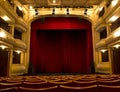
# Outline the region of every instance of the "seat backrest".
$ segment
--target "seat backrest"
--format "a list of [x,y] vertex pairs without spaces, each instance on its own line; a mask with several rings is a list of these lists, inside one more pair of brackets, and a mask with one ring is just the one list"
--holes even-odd
[[74,81],[70,83],[64,84],[62,84],[66,86],[77,87],[85,87],[95,85],[97,85],[97,81],[96,80],[94,81],[87,81],[89,82],[85,81],[84,82],[82,81]]
[[21,83],[0,83],[0,89],[13,87],[17,87],[21,85]]
[[0,92],[17,92],[17,88],[19,87],[11,87],[9,88],[4,88],[0,89]]
[[76,87],[78,86],[74,87],[62,85],[60,85],[60,88],[61,92],[97,92],[97,85],[95,85],[84,87]]
[[37,83],[33,82],[35,83],[31,82],[23,82],[23,85],[22,83],[21,87],[34,88],[45,88],[53,86],[55,86],[55,83],[54,85],[47,82],[35,82]]
[[116,85],[116,86],[120,85],[120,79],[115,79],[117,80],[100,80],[97,82],[99,86],[100,85],[112,85],[110,86],[114,85],[112,86]]
[[59,80],[55,81],[49,81],[49,83],[54,84],[60,85],[65,84],[72,83],[72,80]]
[[82,87],[86,86],[97,85],[97,81],[95,80],[91,81],[73,81],[73,85],[84,86]]
[[98,85],[98,88],[99,92],[120,92],[120,86],[115,86],[103,85]]
[[33,88],[21,87],[18,88],[18,92],[57,92],[58,88],[57,90],[58,86],[52,86],[54,87],[41,88]]

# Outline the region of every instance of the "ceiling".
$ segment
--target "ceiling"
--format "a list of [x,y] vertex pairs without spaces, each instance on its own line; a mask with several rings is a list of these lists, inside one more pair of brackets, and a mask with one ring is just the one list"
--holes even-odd
[[91,8],[96,5],[98,5],[103,1],[105,0],[17,0],[24,5],[28,5],[26,4],[31,5],[33,5],[34,8],[39,8],[44,7],[48,8],[51,7],[65,7],[78,8],[76,7],[85,8]]

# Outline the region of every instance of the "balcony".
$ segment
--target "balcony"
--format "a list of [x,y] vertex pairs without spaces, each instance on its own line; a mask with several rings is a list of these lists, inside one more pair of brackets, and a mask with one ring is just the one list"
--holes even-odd
[[96,42],[96,49],[105,48],[106,48],[106,39],[104,39],[100,40],[97,44]]
[[2,45],[6,45],[9,44],[10,46],[13,45],[14,41],[14,39],[11,34],[4,30],[5,29],[0,28],[0,41],[2,42],[0,42]]
[[24,51],[28,48],[27,47],[24,41],[23,41],[19,39],[14,39],[14,41],[15,41],[13,45],[14,45],[14,49],[16,50],[20,50]]

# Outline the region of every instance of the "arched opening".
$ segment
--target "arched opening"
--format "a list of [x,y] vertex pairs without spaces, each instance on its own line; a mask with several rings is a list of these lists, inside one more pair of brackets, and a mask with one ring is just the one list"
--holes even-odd
[[31,27],[30,54],[30,60],[33,66],[35,73],[89,73],[90,71],[92,61],[93,62],[92,35],[91,23],[87,20],[76,17],[44,17],[46,18],[41,18],[36,20],[32,22]]

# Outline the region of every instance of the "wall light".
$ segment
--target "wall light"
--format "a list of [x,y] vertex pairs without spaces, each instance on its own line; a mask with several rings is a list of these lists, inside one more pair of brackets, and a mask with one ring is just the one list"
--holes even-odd
[[18,6],[19,10],[22,11],[23,10],[21,6]]
[[112,0],[112,4],[111,2],[112,6],[115,6],[118,2],[118,0]]
[[2,49],[3,50],[8,47],[5,47],[7,46],[2,45],[0,46]]
[[120,35],[120,27],[118,28],[117,28],[113,35],[113,37],[119,37]]
[[99,11],[102,11],[103,7],[101,7],[100,6]]
[[115,47],[117,50],[120,46],[119,44],[118,44],[117,44],[112,47]]
[[114,37],[119,37],[120,35],[120,31],[118,31],[114,33]]
[[0,37],[5,38],[6,36],[6,34],[2,31],[0,31]]
[[6,21],[10,21],[10,18],[7,16],[2,16],[1,18]]
[[104,49],[100,50],[102,53],[104,53],[108,50],[107,49]]
[[21,52],[20,50],[16,50],[16,51],[19,55]]
[[113,16],[108,20],[111,22],[117,21],[116,20],[120,17],[117,16]]

